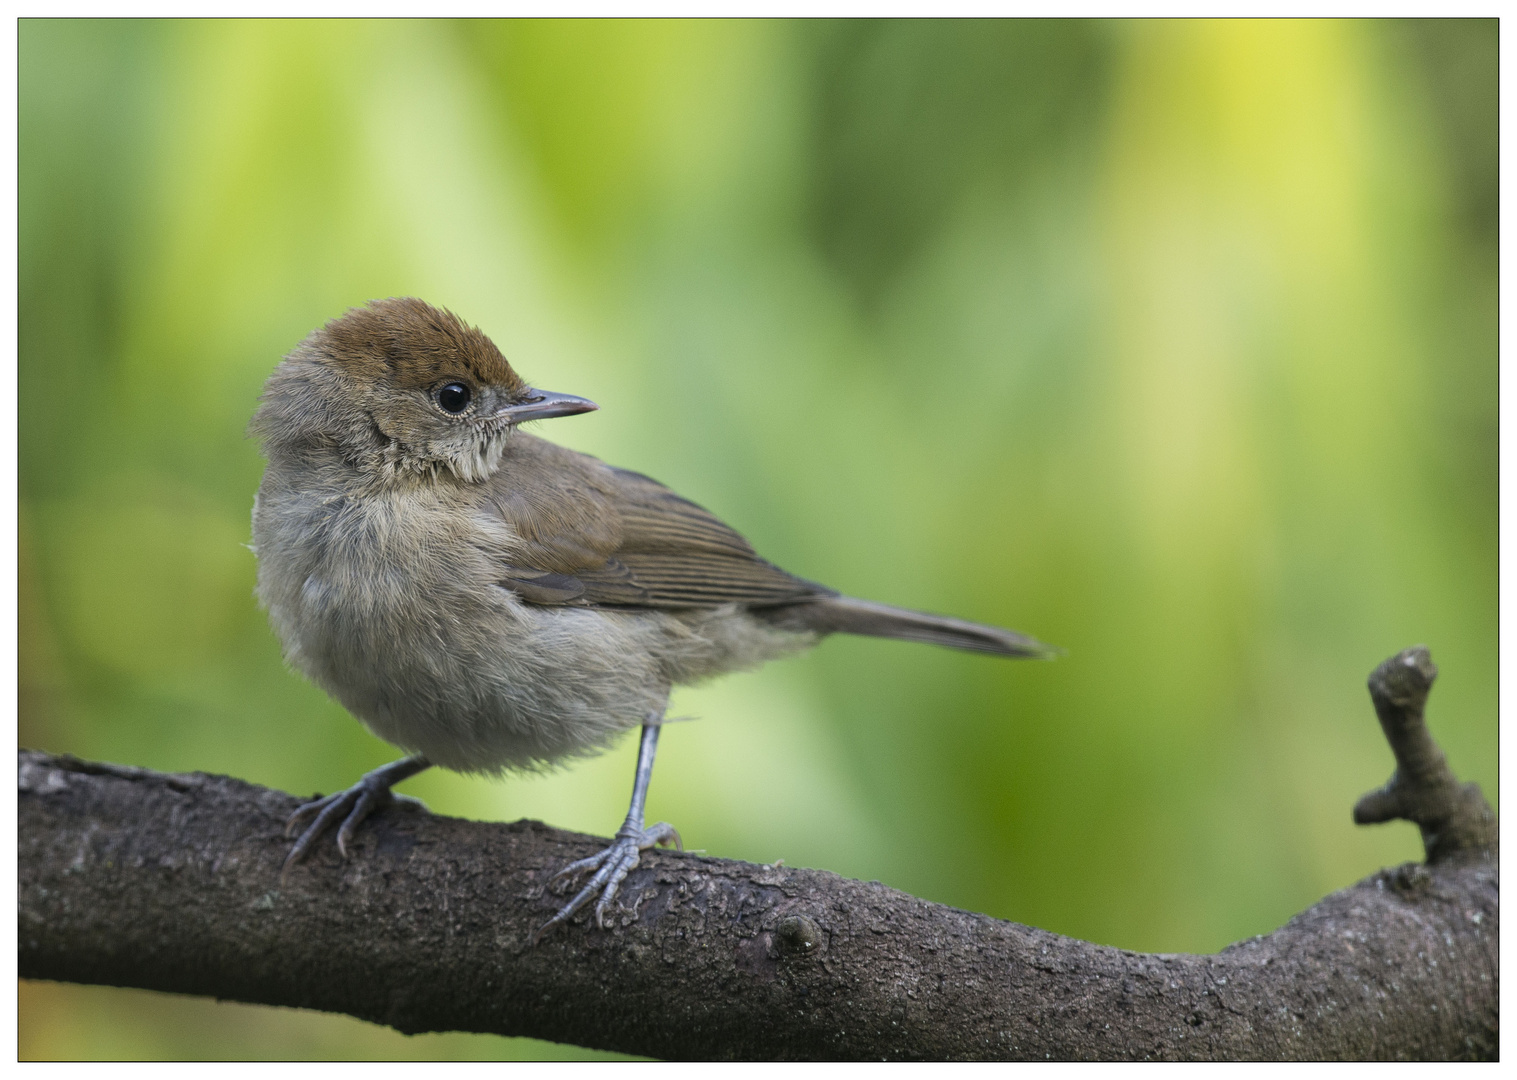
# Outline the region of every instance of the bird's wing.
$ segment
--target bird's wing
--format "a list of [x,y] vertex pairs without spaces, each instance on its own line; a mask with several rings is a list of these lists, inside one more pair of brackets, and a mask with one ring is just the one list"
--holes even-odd
[[517,432],[502,466],[485,485],[488,508],[510,524],[520,540],[520,552],[502,570],[501,584],[530,603],[675,608],[711,608],[730,603],[765,607],[833,596],[833,591],[792,575],[758,557],[747,540],[709,512],[642,474],[612,468],[595,459]]

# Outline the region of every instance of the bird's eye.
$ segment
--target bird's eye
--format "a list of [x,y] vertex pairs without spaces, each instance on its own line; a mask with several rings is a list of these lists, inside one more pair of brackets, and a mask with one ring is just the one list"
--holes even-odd
[[461,383],[454,382],[445,385],[438,390],[437,395],[438,404],[447,412],[455,414],[463,412],[469,405],[471,398],[471,392],[467,386]]

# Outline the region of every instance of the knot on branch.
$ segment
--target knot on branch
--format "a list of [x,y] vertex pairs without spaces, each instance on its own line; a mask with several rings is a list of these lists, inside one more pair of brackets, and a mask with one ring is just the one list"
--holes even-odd
[[1424,715],[1426,701],[1437,672],[1426,646],[1413,646],[1384,661],[1369,675],[1368,686],[1379,720],[1398,766],[1386,785],[1361,797],[1354,809],[1354,822],[1363,825],[1399,819],[1415,822],[1420,828],[1428,863],[1436,863],[1459,859],[1494,859],[1498,837],[1495,816],[1477,783],[1461,784],[1450,769],[1444,755],[1427,730]]

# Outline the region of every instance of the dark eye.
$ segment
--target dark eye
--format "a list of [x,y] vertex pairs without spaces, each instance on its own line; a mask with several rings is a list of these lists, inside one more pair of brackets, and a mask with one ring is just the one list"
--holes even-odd
[[471,391],[465,384],[455,382],[447,384],[437,391],[437,403],[447,412],[457,414],[465,410],[468,406],[471,399]]

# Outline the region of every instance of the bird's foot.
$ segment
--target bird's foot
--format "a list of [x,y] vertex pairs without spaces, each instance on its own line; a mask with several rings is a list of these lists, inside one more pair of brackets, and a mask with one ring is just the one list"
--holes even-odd
[[599,894],[594,910],[597,927],[604,927],[604,913],[615,897],[623,880],[640,861],[640,852],[658,845],[671,845],[683,851],[682,843],[676,830],[668,823],[659,823],[644,829],[623,828],[610,846],[595,855],[573,862],[556,873],[550,881],[550,887],[558,882],[570,880],[583,872],[594,870],[594,874],[579,892],[536,932],[533,939],[534,945],[556,926],[567,922]]
[[413,758],[392,763],[366,774],[350,788],[303,804],[287,819],[285,833],[291,837],[309,821],[285,859],[281,877],[309,854],[317,840],[341,819],[336,838],[337,849],[345,860],[348,856],[348,846],[356,829],[374,810],[395,800],[404,800],[426,809],[421,801],[405,795],[397,795],[390,790],[394,785],[427,767],[424,760]]

